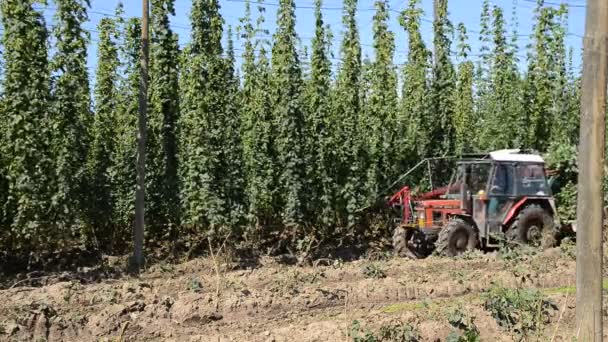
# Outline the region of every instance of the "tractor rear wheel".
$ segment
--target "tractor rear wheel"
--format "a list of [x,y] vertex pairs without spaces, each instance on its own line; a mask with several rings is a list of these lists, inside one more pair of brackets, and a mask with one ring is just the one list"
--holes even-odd
[[461,219],[452,219],[447,224],[440,232],[436,243],[435,244],[437,253],[440,255],[449,256],[455,256],[476,248],[479,242],[478,233],[475,227]]
[[549,248],[555,246],[557,234],[553,218],[551,214],[540,206],[536,204],[532,204],[521,210],[511,227],[518,242],[531,245],[536,247]]
[[404,257],[412,259],[416,259],[417,258],[416,254],[411,251],[409,247],[408,242],[411,237],[407,230],[402,227],[397,227],[394,231],[393,238],[392,238],[394,253],[400,257]]

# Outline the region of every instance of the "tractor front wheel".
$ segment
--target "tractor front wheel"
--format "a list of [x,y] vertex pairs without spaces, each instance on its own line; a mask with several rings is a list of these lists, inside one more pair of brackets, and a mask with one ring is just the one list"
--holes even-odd
[[455,256],[463,253],[466,251],[475,249],[478,245],[479,241],[477,229],[470,224],[461,219],[451,219],[448,223],[440,232],[436,243],[435,244],[437,253],[440,255],[449,256]]
[[397,227],[394,231],[392,242],[393,242],[393,248],[396,255],[400,257],[404,257],[412,259],[416,259],[417,258],[416,254],[411,251],[409,247],[408,242],[411,237],[407,230],[402,227]]
[[534,204],[526,207],[520,212],[513,224],[511,229],[518,242],[538,247],[547,248],[553,247],[556,242],[556,231],[552,215],[551,215],[539,205]]

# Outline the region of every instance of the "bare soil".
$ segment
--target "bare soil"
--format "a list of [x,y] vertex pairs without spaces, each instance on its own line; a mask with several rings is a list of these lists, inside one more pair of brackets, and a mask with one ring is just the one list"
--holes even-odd
[[97,282],[67,281],[58,280],[42,286],[32,286],[29,282],[19,281],[0,292],[0,341],[337,341],[352,341],[348,331],[356,319],[364,328],[374,332],[388,323],[409,324],[418,329],[422,341],[443,341],[455,328],[448,323],[449,312],[457,307],[474,319],[482,341],[516,341],[514,333],[501,327],[484,307],[483,293],[494,284],[510,287],[540,287],[557,307],[535,338],[545,341],[571,341],[574,336],[574,303],[575,261],[559,247],[532,255],[514,258],[478,253],[455,259],[432,257],[422,260],[391,258],[376,261],[367,259],[350,262],[330,261],[317,265],[304,267],[283,265],[271,258],[262,259],[258,266],[246,269],[235,269],[235,264],[224,258],[202,258],[176,265],[159,263],[137,277],[126,276]]

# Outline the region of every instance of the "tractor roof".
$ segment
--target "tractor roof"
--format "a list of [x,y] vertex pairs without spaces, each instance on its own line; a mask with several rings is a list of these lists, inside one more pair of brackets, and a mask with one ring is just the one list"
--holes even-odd
[[499,150],[490,152],[490,158],[495,161],[516,162],[540,163],[544,163],[544,159],[540,155],[536,154],[527,153],[523,153],[518,149],[512,149],[508,150],[507,149],[503,150]]

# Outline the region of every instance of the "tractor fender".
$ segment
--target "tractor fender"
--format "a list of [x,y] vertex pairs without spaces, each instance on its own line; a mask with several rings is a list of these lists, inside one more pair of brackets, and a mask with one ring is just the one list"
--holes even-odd
[[509,221],[510,223],[521,207],[529,200],[526,196],[519,201],[513,205],[505,217],[503,221],[503,225],[508,225]]
[[558,215],[555,215],[556,209],[555,202],[553,198],[548,199],[544,198],[543,199],[537,198],[523,197],[522,199],[513,205],[505,217],[503,221],[503,225],[508,226],[513,220],[524,206],[530,203],[536,203],[542,206],[546,206],[547,202],[549,204],[549,208],[551,211],[551,213],[554,217],[554,221],[556,225],[560,224]]

